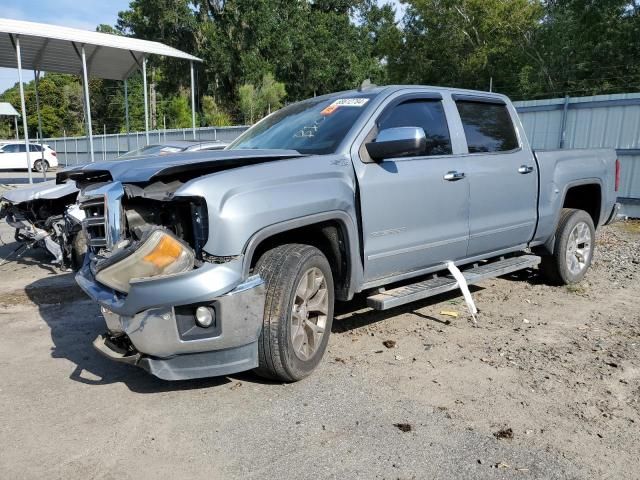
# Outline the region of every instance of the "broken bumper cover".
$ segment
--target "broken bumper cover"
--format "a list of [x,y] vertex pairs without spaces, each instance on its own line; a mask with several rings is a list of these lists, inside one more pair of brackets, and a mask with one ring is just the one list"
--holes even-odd
[[[242,281],[242,258],[238,258],[221,265],[208,264],[184,274],[141,281],[132,282],[129,294],[121,295],[95,281],[87,263],[76,276],[79,286],[102,306],[109,335],[97,338],[94,344],[98,351],[113,360],[139,366],[162,379],[177,380],[230,374],[254,368],[258,365],[258,350],[257,343],[262,323],[265,298],[264,282],[258,275]],[[217,325],[208,333],[204,330],[193,336],[181,325],[180,312],[198,305],[210,305],[215,307]],[[135,350],[134,354],[121,351],[109,340],[110,336],[126,336]]]
[[179,355],[169,358],[158,358],[138,353],[126,355],[116,348],[106,335],[100,335],[93,342],[94,348],[100,353],[111,360],[118,362],[140,367],[160,379],[173,381],[227,375],[256,368],[258,364],[258,356],[257,347],[254,343],[243,346],[220,350]]

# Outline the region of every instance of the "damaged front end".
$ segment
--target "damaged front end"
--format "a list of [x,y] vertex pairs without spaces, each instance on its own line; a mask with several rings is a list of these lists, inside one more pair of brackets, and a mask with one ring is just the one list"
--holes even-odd
[[15,229],[14,239],[22,245],[18,247],[23,249],[34,248],[43,248],[53,256],[52,262],[64,269],[72,268],[76,271],[82,264],[86,248],[82,226],[84,214],[75,203],[78,192],[74,185],[57,185],[45,184],[30,188],[13,190],[5,193],[0,201],[0,219],[4,218],[9,225]]
[[108,331],[93,342],[98,351],[116,361],[137,365],[159,377],[172,380],[220,375],[257,367],[257,342],[264,303],[264,286],[260,277],[243,280],[242,258],[230,257],[221,264],[203,250],[209,235],[207,208],[204,198],[175,195],[183,183],[177,179],[168,182],[158,181],[143,184],[101,183],[84,186],[78,203],[86,217],[84,222],[88,248],[85,264],[76,277],[78,283],[86,293],[100,303]]
[[[206,204],[202,198],[173,197],[173,193],[182,184],[176,181],[168,184],[157,182],[145,187],[134,185],[122,185],[118,182],[86,187],[80,196],[79,207],[84,212],[87,243],[90,253],[89,262],[97,280],[119,292],[129,293],[131,280],[183,273],[201,265],[205,254],[202,249],[208,234]],[[112,278],[115,274],[119,279]]]

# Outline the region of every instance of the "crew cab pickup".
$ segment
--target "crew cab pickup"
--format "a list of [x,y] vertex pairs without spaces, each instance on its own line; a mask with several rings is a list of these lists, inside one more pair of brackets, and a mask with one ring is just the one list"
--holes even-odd
[[553,284],[580,282],[592,262],[596,229],[615,219],[619,167],[614,150],[572,150],[532,152],[514,107],[506,96],[483,92],[416,86],[386,86],[331,94],[289,105],[258,122],[223,151],[180,154],[126,161],[96,163],[58,173],[58,182],[73,178],[80,189],[79,205],[84,211],[88,253],[76,279],[82,289],[101,306],[108,331],[94,341],[95,347],[109,358],[138,366],[159,377],[170,380],[222,375],[251,369],[281,381],[296,381],[306,376],[320,363],[330,336],[335,300],[348,301],[361,291],[372,309],[386,309],[459,288],[446,266],[457,266],[469,284],[537,265]]

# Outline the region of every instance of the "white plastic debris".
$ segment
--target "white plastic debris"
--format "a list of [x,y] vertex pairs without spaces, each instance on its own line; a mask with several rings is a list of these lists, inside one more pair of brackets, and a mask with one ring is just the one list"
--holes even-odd
[[452,261],[447,262],[447,267],[454,278],[457,282],[460,289],[462,293],[470,313],[473,319],[474,323],[477,323],[477,319],[476,316],[478,312],[473,299],[467,283],[462,273],[455,265]]

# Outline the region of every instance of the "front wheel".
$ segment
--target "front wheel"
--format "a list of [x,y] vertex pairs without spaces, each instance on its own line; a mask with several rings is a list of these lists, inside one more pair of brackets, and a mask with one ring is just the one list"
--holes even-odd
[[564,208],[561,213],[555,236],[554,254],[543,257],[541,266],[544,274],[551,283],[561,285],[566,285],[580,282],[584,277],[592,262],[595,245],[595,228],[591,216],[582,210]]
[[262,376],[288,382],[299,380],[307,376],[316,368],[323,356],[327,346],[332,325],[334,305],[334,285],[330,265],[321,251],[312,246],[299,244],[287,244],[268,251],[260,258],[254,269],[266,282],[266,297],[263,326],[259,340],[259,366],[255,372]]
[[40,173],[43,173],[48,171],[49,169],[49,165],[47,161],[45,160],[37,160],[34,164],[34,170]]

